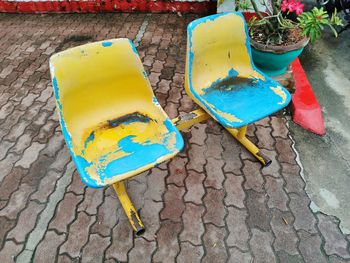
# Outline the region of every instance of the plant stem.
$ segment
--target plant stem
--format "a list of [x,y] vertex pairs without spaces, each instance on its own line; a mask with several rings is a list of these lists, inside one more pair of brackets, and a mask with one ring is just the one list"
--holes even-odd
[[[260,19],[263,20],[264,20],[264,17],[263,17],[258,9],[257,4],[256,6],[255,0],[250,0],[251,3],[253,7],[255,12]],[[273,32],[274,31],[273,28],[272,24],[267,20],[265,20],[266,22],[266,24],[270,32]]]

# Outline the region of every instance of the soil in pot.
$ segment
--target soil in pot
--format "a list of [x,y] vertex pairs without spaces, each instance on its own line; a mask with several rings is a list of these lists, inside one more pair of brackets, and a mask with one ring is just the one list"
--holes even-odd
[[277,45],[269,45],[267,36],[266,36],[263,27],[259,28],[255,28],[253,33],[251,36],[252,55],[254,63],[259,69],[265,73],[270,76],[275,76],[279,75],[284,74],[287,69],[289,65],[293,60],[299,56],[303,49],[308,43],[308,39],[302,36],[300,28],[296,28],[287,30],[283,36],[281,42]]

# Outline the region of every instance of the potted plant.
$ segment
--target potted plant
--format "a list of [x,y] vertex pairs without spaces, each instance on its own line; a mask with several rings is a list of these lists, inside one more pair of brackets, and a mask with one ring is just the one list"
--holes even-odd
[[252,54],[255,65],[268,75],[275,76],[284,73],[292,61],[301,54],[304,48],[309,42],[314,43],[320,36],[324,26],[328,26],[337,37],[337,32],[334,27],[336,25],[342,25],[342,20],[337,16],[336,11],[330,18],[327,13],[321,8],[314,7],[310,12],[303,12],[304,4],[296,0],[272,0],[268,3],[264,0],[260,2],[265,8],[267,12],[260,12],[255,0],[236,1],[236,6],[242,10],[253,10],[255,15],[247,14],[246,15],[252,49]]

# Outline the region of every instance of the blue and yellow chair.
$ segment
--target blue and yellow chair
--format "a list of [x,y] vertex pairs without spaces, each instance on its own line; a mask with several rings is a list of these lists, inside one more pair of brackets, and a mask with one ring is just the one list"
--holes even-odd
[[243,16],[239,13],[224,13],[200,18],[190,23],[187,30],[188,35],[186,65],[185,86],[188,95],[208,114],[220,123],[260,161],[265,165],[270,165],[270,160],[261,153],[257,147],[245,137],[247,125],[263,118],[283,108],[289,104],[291,97],[288,91],[276,82],[264,74],[255,67],[252,60],[248,33]]
[[101,187],[113,185],[128,217],[137,234],[142,234],[144,230],[141,220],[126,193],[123,181],[153,167],[177,154],[183,147],[183,140],[180,133],[157,102],[148,79],[136,50],[131,41],[127,39],[116,39],[88,44],[63,51],[52,56],[50,60],[51,75],[63,134],[83,182],[90,187]]
[[256,69],[252,61],[247,30],[242,15],[234,13],[228,13],[206,17],[193,21],[188,27],[188,38],[185,83],[186,91],[203,110],[199,109],[180,117],[170,120],[157,101],[134,45],[127,39],[117,39],[82,45],[53,55],[50,60],[50,70],[63,134],[83,182],[89,186],[97,188],[112,185],[136,234],[143,234],[144,227],[125,190],[124,180],[136,175],[176,155],[183,147],[184,142],[179,131],[212,117],[222,125],[266,166],[271,162],[260,153],[258,148],[247,139],[245,135],[248,124],[260,119],[286,106],[290,100],[290,94],[277,83]]

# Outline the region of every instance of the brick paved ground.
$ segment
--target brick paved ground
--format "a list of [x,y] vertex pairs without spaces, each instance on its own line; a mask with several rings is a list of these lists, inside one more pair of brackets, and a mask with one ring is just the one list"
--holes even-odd
[[0,14],[0,240],[0,262],[109,262],[211,262],[345,262],[350,259],[349,239],[340,232],[336,218],[322,214],[313,214],[309,208],[310,201],[304,190],[304,184],[288,132],[285,119],[278,116],[264,119],[249,129],[249,135],[274,162],[272,166],[264,169],[226,132],[214,122],[196,125],[183,133],[186,143],[186,149],[174,159],[136,177],[128,183],[129,192],[147,228],[144,237],[134,237],[128,222],[112,189],[90,189],[82,185],[63,140],[57,118],[48,69],[48,57],[55,52],[89,41],[118,37],[128,37],[140,43],[139,51],[158,99],[171,118],[196,107],[185,94],[183,88],[186,26],[195,16],[128,14],[68,15],[18,15]]

